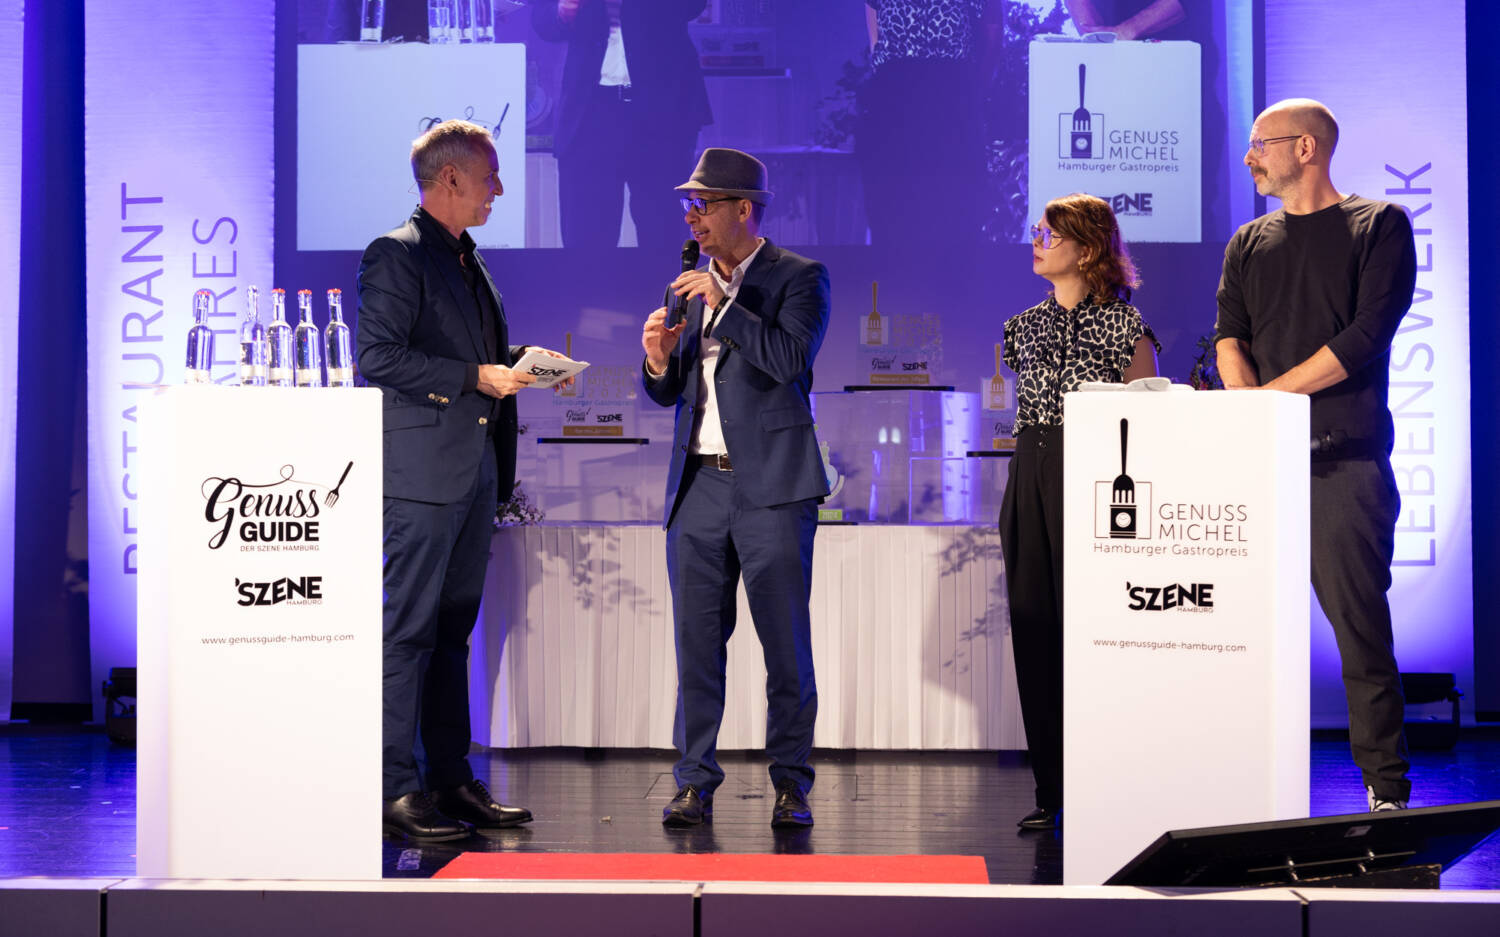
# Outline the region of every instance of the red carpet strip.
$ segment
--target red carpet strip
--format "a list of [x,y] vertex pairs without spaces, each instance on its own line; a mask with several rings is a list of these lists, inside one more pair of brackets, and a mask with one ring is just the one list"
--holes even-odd
[[978,856],[944,855],[835,855],[508,853],[464,852],[433,875],[439,879],[734,881],[988,884],[989,879],[984,859]]

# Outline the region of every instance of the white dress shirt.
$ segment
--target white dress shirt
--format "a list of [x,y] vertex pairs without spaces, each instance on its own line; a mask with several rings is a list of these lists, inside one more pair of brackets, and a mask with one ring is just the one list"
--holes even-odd
[[[700,363],[698,374],[699,388],[699,406],[695,416],[694,430],[690,444],[690,452],[711,455],[728,453],[719,418],[713,375],[718,363],[721,343],[707,334],[716,321],[713,308],[705,304],[703,311],[705,333],[701,340]],[[764,245],[765,239],[759,237],[755,250],[733,269],[727,282],[719,273],[716,264],[711,263],[708,268],[716,283],[727,298],[726,303],[733,302],[743,282],[745,272]]]
[[601,67],[600,85],[629,87],[631,83],[626,61],[623,38],[620,23],[620,0],[605,0],[609,24],[608,40],[605,54]]

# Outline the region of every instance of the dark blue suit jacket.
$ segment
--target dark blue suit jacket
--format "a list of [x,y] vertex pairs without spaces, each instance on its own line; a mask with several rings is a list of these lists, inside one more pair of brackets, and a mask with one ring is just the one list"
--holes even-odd
[[[359,308],[355,334],[358,366],[365,379],[383,391],[384,496],[440,504],[459,501],[472,487],[486,444],[494,445],[500,481],[498,496],[507,499],[514,483],[517,413],[514,395],[498,401],[475,390],[463,391],[472,364],[511,364],[523,346],[509,346],[503,303],[478,252],[481,288],[489,290],[496,304],[498,361],[487,361],[479,306],[465,282],[459,262],[432,218],[419,210],[403,225],[377,238],[364,250],[358,277]],[[498,423],[489,442],[488,424],[498,410]]]
[[[735,300],[722,313],[711,334],[722,344],[714,376],[717,408],[738,488],[755,505],[764,507],[827,496],[829,490],[813,425],[810,397],[814,360],[826,332],[830,316],[829,278],[825,265],[782,249],[767,240],[748,268]],[[677,407],[672,457],[668,478],[664,526],[669,526],[678,502],[699,399],[698,377],[705,309],[700,299],[689,305],[685,328],[663,376],[655,381],[642,368],[645,393],[659,405]]]

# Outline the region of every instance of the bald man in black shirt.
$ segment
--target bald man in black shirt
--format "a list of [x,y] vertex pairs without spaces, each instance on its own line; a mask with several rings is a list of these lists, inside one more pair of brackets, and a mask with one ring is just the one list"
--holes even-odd
[[1349,712],[1351,751],[1362,774],[1370,810],[1404,809],[1409,798],[1408,759],[1403,729],[1404,703],[1387,597],[1399,499],[1389,459],[1394,435],[1388,400],[1390,345],[1414,295],[1416,260],[1411,224],[1401,206],[1339,193],[1330,180],[1329,163],[1338,139],[1338,126],[1325,105],[1306,99],[1290,99],[1271,106],[1256,119],[1245,159],[1260,194],[1280,198],[1283,207],[1242,226],[1227,246],[1219,291],[1216,347],[1220,372],[1228,388],[1266,388],[1310,395],[1311,440],[1311,551],[1313,588],[1337,638]]

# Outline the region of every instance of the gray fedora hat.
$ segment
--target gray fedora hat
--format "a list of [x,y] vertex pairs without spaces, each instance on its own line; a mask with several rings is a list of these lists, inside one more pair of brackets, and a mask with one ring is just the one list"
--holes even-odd
[[766,166],[759,160],[747,153],[729,148],[707,148],[703,152],[691,177],[687,182],[676,187],[675,191],[690,191],[697,190],[723,193],[732,197],[743,198],[762,205],[768,205],[774,194],[766,189],[768,176]]

